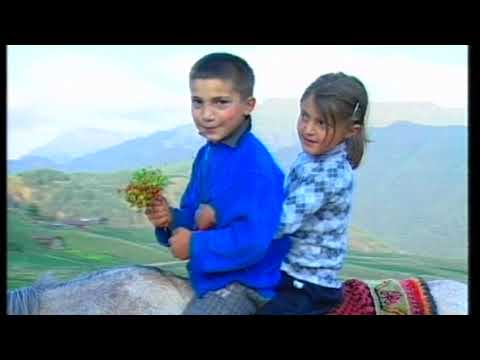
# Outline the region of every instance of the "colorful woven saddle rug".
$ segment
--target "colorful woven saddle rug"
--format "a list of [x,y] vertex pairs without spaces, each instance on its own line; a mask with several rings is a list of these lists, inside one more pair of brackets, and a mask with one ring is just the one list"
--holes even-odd
[[350,279],[345,281],[343,287],[343,293],[344,297],[343,302],[327,315],[433,315],[437,314],[435,303],[426,284],[422,278],[411,278],[399,280],[391,279],[371,281],[366,282],[356,279]]

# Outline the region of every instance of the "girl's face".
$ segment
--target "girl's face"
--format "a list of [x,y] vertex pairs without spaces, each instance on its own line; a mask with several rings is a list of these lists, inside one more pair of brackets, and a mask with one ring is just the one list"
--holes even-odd
[[216,79],[196,79],[190,82],[192,105],[191,111],[196,126],[200,134],[212,142],[220,142],[229,136],[245,121],[245,117],[253,111],[255,104],[255,99],[252,97],[242,101],[241,95],[234,89],[231,81]]
[[323,119],[321,115],[317,110],[313,96],[310,96],[301,103],[301,110],[297,125],[297,130],[302,147],[305,152],[311,155],[320,155],[329,151],[343,141],[357,133],[360,129],[360,125],[349,125],[345,122],[339,120],[334,128],[332,124],[327,125],[326,119]]

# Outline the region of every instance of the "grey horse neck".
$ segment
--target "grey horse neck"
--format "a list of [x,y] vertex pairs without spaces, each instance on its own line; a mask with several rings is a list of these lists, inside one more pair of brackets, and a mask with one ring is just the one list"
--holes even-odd
[[[193,292],[187,279],[179,277],[173,274],[154,267],[144,266],[130,266],[95,272],[66,282],[60,282],[49,279],[44,279],[31,287],[27,287],[7,292],[7,313],[20,315],[27,314],[98,314],[112,315],[117,314],[160,314],[179,315],[193,296]],[[440,315],[451,314],[468,314],[468,289],[465,284],[451,280],[434,280],[427,283]]]
[[187,279],[179,277],[173,274],[154,267],[146,266],[129,266],[127,267],[104,270],[85,275],[66,282],[53,281],[52,279],[44,279],[30,287],[9,291],[7,295],[7,313],[16,315],[53,314],[176,314],[181,312],[193,295]]

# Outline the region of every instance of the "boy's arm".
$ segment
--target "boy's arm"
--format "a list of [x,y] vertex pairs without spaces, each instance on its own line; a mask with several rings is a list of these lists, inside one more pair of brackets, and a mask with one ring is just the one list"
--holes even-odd
[[194,206],[193,201],[192,180],[190,180],[185,192],[182,197],[181,201],[180,208],[176,208],[170,207],[171,217],[171,222],[168,228],[163,228],[155,227],[155,235],[158,241],[162,244],[166,246],[170,246],[168,240],[172,235],[172,231],[179,227],[184,227],[189,229],[193,229]]
[[154,231],[157,241],[161,244],[165,246],[170,246],[168,241],[172,234],[171,230],[168,228],[163,229],[161,228],[155,227],[155,231]]
[[192,176],[182,197],[179,208],[170,207],[172,218],[171,223],[169,227],[172,231],[179,227],[184,227],[189,229],[193,229],[194,223],[194,215],[196,208],[195,209],[194,193],[193,189],[194,185],[193,171]]
[[[228,226],[204,231],[193,231],[190,246],[190,266],[204,272],[224,272],[246,268],[261,260],[269,247],[278,224],[280,214],[282,197],[281,185],[276,189],[265,176],[250,173],[243,179],[237,179],[236,184],[222,194],[220,201],[230,207],[236,213],[235,219]],[[215,205],[215,199],[212,205],[215,209],[218,223],[221,223],[222,214]]]
[[166,246],[170,246],[167,240],[172,236],[172,231],[179,227],[184,227],[189,229],[193,229],[194,221],[195,206],[194,191],[196,175],[197,160],[200,156],[200,151],[192,166],[192,170],[190,179],[186,189],[181,199],[180,208],[176,208],[170,207],[172,219],[169,227],[164,229],[156,227],[155,230],[155,236],[160,243]]

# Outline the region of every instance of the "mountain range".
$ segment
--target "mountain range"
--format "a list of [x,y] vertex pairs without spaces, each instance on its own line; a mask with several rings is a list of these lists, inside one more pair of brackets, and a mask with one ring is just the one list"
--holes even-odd
[[[364,159],[357,171],[356,190],[352,221],[354,225],[381,239],[387,239],[390,245],[406,251],[424,255],[435,255],[447,257],[467,257],[467,169],[468,130],[467,126],[446,124],[463,124],[464,112],[458,109],[443,109],[430,104],[393,104],[373,105],[369,117],[368,137],[373,141],[368,146]],[[163,166],[180,162],[192,161],[198,149],[204,142],[191,124],[164,131],[159,131],[147,136],[126,141],[94,151],[90,151],[62,164],[54,155],[59,144],[68,149],[60,140],[21,159],[7,162],[9,174],[41,168],[49,168],[67,172],[93,172],[97,173],[130,170],[146,166]],[[295,100],[275,99],[261,104],[256,110],[253,117],[253,131],[270,149],[285,172],[300,151],[295,130],[295,120],[298,115],[298,104]],[[436,125],[423,125],[430,122]]]

